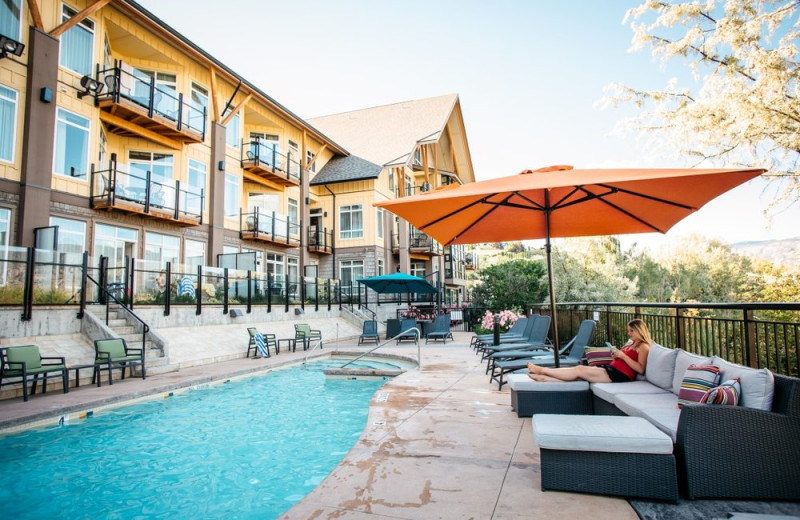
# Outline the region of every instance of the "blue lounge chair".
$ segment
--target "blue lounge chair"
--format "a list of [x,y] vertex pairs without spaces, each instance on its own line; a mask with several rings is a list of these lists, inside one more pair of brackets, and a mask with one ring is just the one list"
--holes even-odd
[[483,352],[483,359],[487,359],[494,353],[511,350],[541,350],[550,348],[551,344],[548,337],[550,326],[550,316],[539,316],[536,319],[527,337],[522,340],[511,341],[497,345],[486,345],[481,348]]
[[[591,319],[582,321],[576,334],[559,352],[559,366],[574,366],[580,364],[584,356],[584,350],[589,345],[597,323]],[[526,370],[529,361],[541,366],[554,366],[553,354],[525,355],[526,351],[518,351],[523,356],[495,361],[490,381],[497,381],[500,389],[505,384],[504,377],[506,373]],[[506,355],[511,356],[517,356],[509,351]]]
[[[535,316],[530,318],[522,316],[518,319],[511,328],[505,333],[500,333],[500,340],[516,338],[522,339],[527,335],[529,319],[535,319]],[[470,343],[471,347],[476,348],[482,344],[487,343],[491,344],[493,341],[493,334],[480,334],[472,337]]]
[[374,341],[376,345],[379,343],[378,325],[376,320],[366,320],[362,325],[362,333],[359,338],[359,344],[368,341]]
[[426,344],[431,340],[435,342],[441,340],[446,344],[447,338],[453,340],[453,336],[450,327],[450,314],[444,314],[436,316],[431,329],[426,336]]
[[397,345],[403,341],[411,341],[418,342],[418,331],[417,327],[416,320],[412,318],[405,318],[401,320],[400,327],[400,335],[397,336]]

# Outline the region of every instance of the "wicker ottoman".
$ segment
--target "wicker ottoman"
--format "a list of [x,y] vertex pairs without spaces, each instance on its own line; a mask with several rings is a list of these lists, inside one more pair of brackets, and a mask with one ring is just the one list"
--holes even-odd
[[677,502],[678,496],[676,469],[671,438],[644,419],[637,417],[537,414],[532,419],[534,437],[540,449],[540,459],[542,490],[558,490],[654,499]]
[[585,381],[563,382],[538,382],[533,380],[526,374],[511,374],[508,379],[511,392],[511,403],[512,409],[516,410],[518,417],[530,417],[535,414],[566,414],[577,415],[593,413],[592,400],[589,383]]

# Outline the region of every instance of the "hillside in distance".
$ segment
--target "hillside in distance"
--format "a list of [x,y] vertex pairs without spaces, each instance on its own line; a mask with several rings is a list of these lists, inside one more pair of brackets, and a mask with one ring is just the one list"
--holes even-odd
[[760,258],[785,265],[790,266],[796,266],[800,265],[800,237],[790,238],[791,239],[738,242],[730,245],[734,252],[754,258]]

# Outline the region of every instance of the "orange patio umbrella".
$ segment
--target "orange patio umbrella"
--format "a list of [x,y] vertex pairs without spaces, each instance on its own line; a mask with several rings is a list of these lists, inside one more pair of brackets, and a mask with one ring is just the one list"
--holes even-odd
[[554,357],[557,367],[559,349],[557,319],[551,261],[551,237],[573,237],[655,232],[665,233],[678,222],[721,194],[765,172],[761,169],[576,169],[570,166],[553,166],[536,170],[524,170],[521,174],[435,190],[417,195],[374,204],[403,218],[444,245],[524,240],[544,238],[549,281],[550,303],[555,344]]

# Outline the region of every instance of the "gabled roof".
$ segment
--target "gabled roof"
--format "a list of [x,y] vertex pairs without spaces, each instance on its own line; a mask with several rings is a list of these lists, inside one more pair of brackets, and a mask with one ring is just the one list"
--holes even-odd
[[443,131],[458,100],[457,93],[441,96],[403,102],[331,115],[307,119],[308,123],[347,148],[349,152],[377,165],[386,166],[406,164],[418,145],[427,142],[437,141]]
[[315,185],[332,184],[351,181],[372,179],[377,178],[382,170],[382,166],[378,165],[356,156],[351,155],[346,157],[339,157],[331,159],[311,180],[309,185]]

